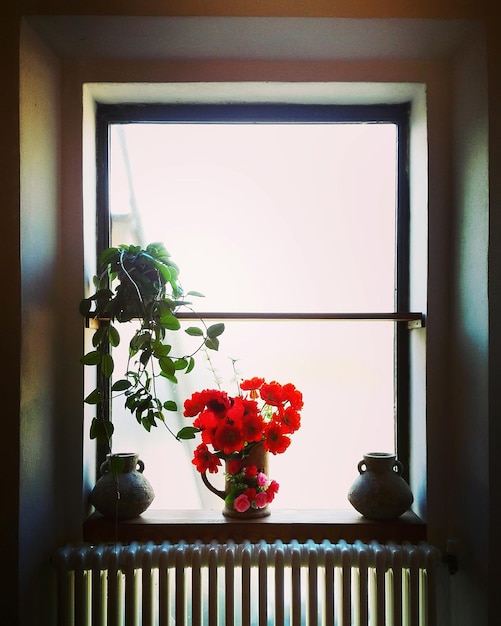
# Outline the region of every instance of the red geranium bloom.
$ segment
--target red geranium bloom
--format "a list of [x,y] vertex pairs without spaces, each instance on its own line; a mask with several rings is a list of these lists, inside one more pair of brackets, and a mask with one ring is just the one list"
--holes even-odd
[[228,473],[233,475],[239,473],[242,467],[242,462],[241,460],[237,458],[232,458],[234,459],[229,459],[226,463],[226,468]]
[[206,397],[206,406],[218,416],[224,415],[229,408],[230,408],[232,404],[232,400],[228,397],[227,393],[222,391],[216,390],[206,390],[204,393]]
[[256,413],[256,414],[247,415],[242,423],[242,435],[245,441],[249,442],[257,442],[262,440],[263,436],[264,423],[260,415]]
[[219,458],[215,455],[210,452],[205,444],[201,444],[194,450],[194,456],[192,463],[196,466],[197,470],[201,473],[208,471],[211,473],[215,473],[218,471],[218,467],[221,466],[221,462]]
[[233,402],[233,405],[228,410],[225,415],[227,421],[234,423],[240,426],[244,415],[245,409],[242,398],[236,397]]
[[297,410],[301,410],[303,406],[303,397],[301,392],[291,383],[286,383],[282,388],[283,393],[284,397],[284,401],[288,400],[293,408]]
[[245,474],[246,478],[251,478],[257,476],[258,470],[257,466],[255,465],[249,465],[245,467]]
[[272,421],[265,427],[265,438],[263,445],[265,449],[274,454],[284,453],[290,444],[290,438],[284,434],[282,427],[279,423]]
[[284,431],[288,433],[293,433],[299,429],[300,425],[300,415],[298,411],[294,408],[292,406],[288,406],[280,412],[280,417]]
[[255,498],[257,494],[257,490],[255,488],[251,487],[249,487],[243,492],[248,498],[251,503]]
[[279,485],[277,481],[273,480],[270,483],[266,492],[268,498],[268,502],[272,502],[275,496],[279,489]]
[[194,426],[202,430],[209,429],[215,429],[219,423],[219,421],[215,413],[210,410],[204,410],[197,416],[193,422]]
[[262,399],[268,404],[275,406],[279,406],[283,403],[284,397],[282,387],[278,382],[272,382],[268,384],[267,383],[263,384],[260,390],[260,394]]
[[242,450],[244,446],[244,440],[240,429],[234,424],[224,422],[219,425],[214,434],[213,445],[216,450],[220,450],[226,454],[231,454]]
[[254,378],[243,380],[240,384],[240,388],[245,391],[254,391],[260,388],[264,382],[264,378],[256,377],[252,377]]
[[189,417],[193,417],[199,414],[205,407],[205,396],[203,392],[194,392],[190,399],[185,400],[184,405],[184,416]]

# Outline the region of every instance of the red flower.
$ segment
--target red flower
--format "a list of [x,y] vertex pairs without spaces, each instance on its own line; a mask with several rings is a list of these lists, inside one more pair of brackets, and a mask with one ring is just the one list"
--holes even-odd
[[288,433],[292,433],[298,430],[300,426],[300,415],[298,411],[294,408],[292,406],[288,406],[280,412],[280,417],[284,431]]
[[274,406],[279,406],[283,403],[284,397],[282,387],[279,383],[275,382],[268,383],[270,384],[264,383],[261,388],[260,391],[261,398],[268,404]]
[[184,402],[184,416],[189,417],[193,417],[204,410],[207,407],[216,414],[224,413],[231,405],[231,401],[226,392],[224,392],[217,390],[205,390],[201,392],[194,392],[191,397]]
[[262,440],[263,436],[264,423],[260,415],[259,416],[257,413],[246,416],[242,423],[242,435],[245,441],[249,442],[258,442]]
[[221,466],[221,462],[219,458],[215,455],[210,452],[205,444],[201,444],[194,450],[194,456],[192,463],[196,466],[197,470],[201,473],[208,471],[211,473],[215,473],[218,471],[218,467]]
[[242,467],[242,462],[241,460],[237,458],[232,458],[234,459],[229,459],[226,464],[226,468],[228,472],[228,473],[233,475],[239,473]]
[[251,478],[257,476],[258,470],[257,466],[253,465],[249,465],[245,467],[245,477],[247,478]]
[[234,424],[223,422],[216,430],[214,434],[213,443],[214,448],[221,451],[226,454],[230,454],[241,451],[244,447],[244,440],[240,429]]
[[275,496],[279,489],[279,485],[277,481],[273,480],[270,483],[266,492],[268,498],[268,502],[272,502]]
[[298,411],[302,409],[303,405],[303,397],[301,392],[295,388],[294,384],[288,383],[283,386],[282,390],[284,395],[284,401],[289,401],[291,406]]
[[184,416],[189,417],[193,417],[199,414],[205,407],[205,396],[203,392],[194,392],[190,399],[185,400],[184,405]]
[[249,487],[243,492],[248,498],[251,503],[255,498],[257,494],[257,492],[256,488],[252,487]]
[[290,438],[284,434],[281,426],[279,423],[272,421],[265,427],[265,438],[263,445],[265,449],[274,454],[284,453],[290,444]]
[[256,377],[255,377],[241,381],[240,386],[242,390],[250,391],[259,389],[264,382],[264,378]]

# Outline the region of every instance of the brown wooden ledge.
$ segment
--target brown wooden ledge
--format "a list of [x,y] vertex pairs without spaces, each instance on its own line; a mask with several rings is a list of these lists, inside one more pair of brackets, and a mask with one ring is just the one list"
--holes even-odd
[[303,542],[309,539],[319,543],[323,540],[352,542],[356,540],[368,541],[376,540],[382,543],[407,541],[415,543],[426,540],[426,524],[412,512],[407,512],[397,520],[387,521],[370,521],[351,510],[274,510],[269,517],[252,520],[225,518],[220,511],[187,510],[177,511],[151,509],[136,519],[116,522],[94,512],[83,524],[83,540],[88,543],[109,542],[129,543],[133,541],[142,542],[152,541],[157,543],[165,541],[176,542],[181,540],[209,542],[213,540],[220,542],[231,540],[236,542],[265,540],[271,542],[279,539],[285,542],[296,540]]

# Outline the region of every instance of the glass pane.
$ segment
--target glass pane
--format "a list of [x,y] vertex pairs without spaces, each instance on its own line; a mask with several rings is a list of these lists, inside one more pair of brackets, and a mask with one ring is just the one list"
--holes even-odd
[[[396,174],[396,130],[393,124],[268,125],[132,124],[112,127],[111,142],[110,198],[112,244],[163,242],[181,269],[181,280],[186,290],[198,290],[207,296],[195,304],[198,311],[331,312],[393,311],[395,290]],[[271,457],[270,474],[281,486],[273,508],[350,508],[345,495],[358,474],[357,463],[367,451],[394,451],[394,324],[390,322],[227,321],[219,352],[202,354],[193,373],[182,378],[177,388],[164,381],[168,397],[176,400],[180,408],[193,391],[216,387],[216,377],[230,396],[236,392],[232,361],[243,378],[259,376],[282,383],[292,382],[303,394],[302,425],[285,454]],[[177,442],[165,427],[148,434],[123,407],[123,398],[115,399],[112,409],[116,430],[113,442],[114,450],[138,452],[145,463],[145,473],[156,491],[155,508],[177,509],[222,508],[222,501],[207,490],[191,462],[193,442]],[[169,427],[175,432],[188,422],[182,415],[170,414]],[[126,327],[121,325],[122,356],[115,350],[115,360],[126,359]],[[182,342],[191,340],[180,331],[175,337],[180,354],[190,351]]]
[[[231,395],[236,393],[232,360],[237,357],[236,370],[244,378],[258,376],[283,383],[292,382],[303,394],[304,404],[300,429],[292,435],[292,443],[286,452],[270,458],[270,476],[281,484],[280,492],[273,504],[273,508],[348,508],[346,492],[358,474],[357,463],[367,451],[394,451],[393,342],[394,326],[389,322],[318,322],[306,321],[270,322],[230,321],[221,340],[223,347],[220,352],[206,352],[210,362],[202,355],[191,375],[181,375],[178,387],[164,380],[166,399],[175,399],[180,407],[193,391],[217,388],[217,379],[221,380],[221,387]],[[190,442],[177,442],[162,425],[148,434],[123,407],[123,397],[113,402],[113,417],[116,428],[113,443],[115,450],[139,452],[146,466],[145,473],[156,491],[155,508],[221,508],[221,501],[208,492],[191,462],[194,445]],[[192,421],[170,412],[167,424],[175,432]],[[184,333],[178,331],[175,345],[182,354],[186,348],[182,343]],[[124,341],[121,359],[126,358]]]
[[163,241],[179,268],[184,289],[204,292],[204,311],[329,311],[333,312],[390,311],[394,309],[396,199],[396,127],[392,124],[253,124],[130,124],[111,126],[111,207],[114,243]]

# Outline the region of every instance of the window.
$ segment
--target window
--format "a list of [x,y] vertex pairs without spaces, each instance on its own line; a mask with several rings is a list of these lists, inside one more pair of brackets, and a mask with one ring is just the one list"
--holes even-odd
[[[98,251],[110,244],[163,242],[180,268],[183,287],[203,292],[206,297],[196,303],[196,309],[217,316],[227,324],[219,352],[198,359],[196,373],[165,392],[181,406],[193,391],[216,386],[216,376],[227,391],[234,391],[234,369],[243,377],[261,376],[295,384],[303,393],[305,403],[301,427],[286,454],[271,458],[270,473],[281,485],[274,508],[347,508],[346,492],[357,475],[357,464],[365,451],[394,451],[408,467],[408,320],[417,317],[408,311],[407,106],[213,105],[117,106],[104,104],[98,108],[98,160],[101,175],[98,184]],[[123,408],[122,400],[113,403],[114,449],[139,452],[156,493],[155,507],[167,509],[221,508],[221,502],[206,490],[191,463],[192,445],[178,442],[164,429],[147,434]],[[187,422],[180,414],[171,418],[173,432]],[[126,350],[125,334],[121,328],[122,350]]]

